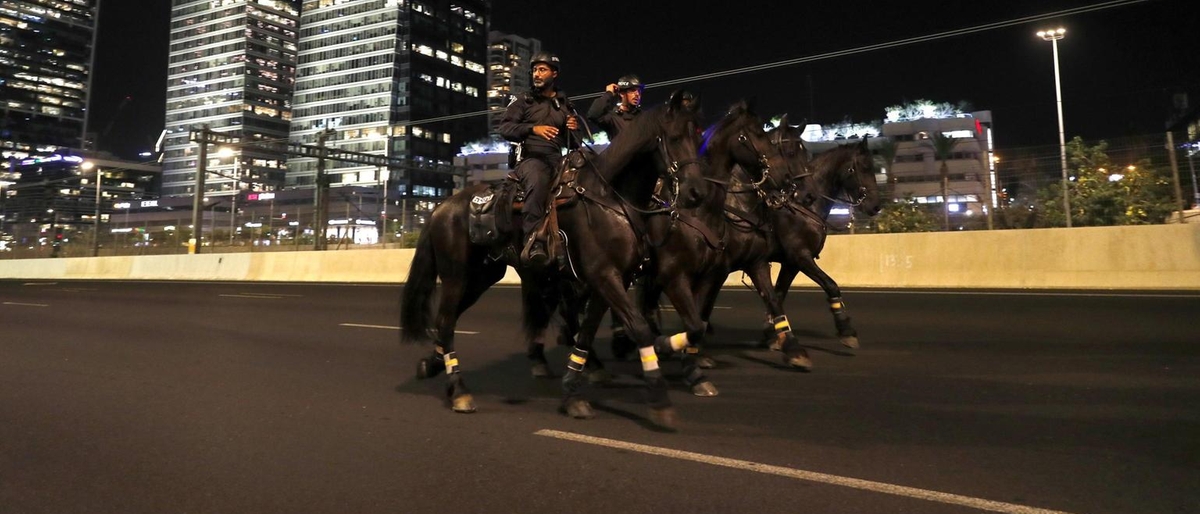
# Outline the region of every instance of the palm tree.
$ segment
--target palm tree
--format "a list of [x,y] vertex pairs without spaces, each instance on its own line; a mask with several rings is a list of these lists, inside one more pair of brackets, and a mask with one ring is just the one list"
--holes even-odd
[[878,147],[878,155],[882,162],[882,167],[885,171],[888,190],[886,192],[890,199],[894,199],[896,184],[896,179],[895,174],[892,168],[896,158],[897,150],[897,145],[891,138],[886,138]]
[[931,135],[929,140],[933,149],[935,158],[941,162],[940,170],[942,185],[943,213],[943,230],[949,230],[949,201],[948,192],[949,170],[947,162],[951,156],[954,148],[957,143],[957,138],[951,137],[939,132]]

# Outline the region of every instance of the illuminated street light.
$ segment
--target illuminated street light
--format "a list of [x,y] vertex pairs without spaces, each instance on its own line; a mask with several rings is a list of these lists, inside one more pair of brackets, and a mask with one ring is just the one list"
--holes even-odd
[[85,161],[79,165],[83,171],[87,171],[95,169],[95,175],[93,180],[96,191],[95,192],[94,225],[92,247],[94,257],[99,257],[99,241],[101,212],[102,192],[102,178],[101,171],[92,161]]
[[1066,29],[1059,26],[1058,29],[1038,31],[1037,36],[1052,43],[1053,56],[1055,73],[1055,83],[1061,162],[1062,175],[1063,205],[1067,228],[1072,227],[1070,205],[1068,193],[1068,180],[1065,144],[1065,132],[1064,127],[1058,52],[1057,42],[1065,37]]

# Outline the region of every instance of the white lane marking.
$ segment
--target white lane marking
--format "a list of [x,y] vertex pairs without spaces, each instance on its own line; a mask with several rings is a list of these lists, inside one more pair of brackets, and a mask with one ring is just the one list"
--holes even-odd
[[236,294],[220,294],[219,297],[238,298],[268,299],[280,299],[283,297],[271,295],[258,295]]
[[49,305],[47,304],[20,303],[20,302],[4,302],[3,305],[19,306],[38,307],[49,307]]
[[[1176,299],[1195,299],[1200,298],[1200,294],[1186,293],[1174,294],[1164,293],[1091,293],[1048,292],[1026,291],[939,291],[917,290],[863,290],[843,289],[843,293],[856,295],[867,294],[902,294],[984,296],[1020,296],[1043,297],[1084,297],[1107,298],[1153,298]],[[789,289],[789,294],[796,293],[817,293],[824,294],[823,290],[805,287]],[[757,293],[753,290],[726,288],[721,292],[746,292]]]
[[[384,330],[399,330],[402,328],[398,326],[372,325],[368,324],[342,323],[338,326],[357,328],[386,329]],[[474,331],[460,331],[456,330],[455,333],[465,335],[476,335],[480,332]]]
[[272,293],[262,293],[250,292],[246,292],[241,294],[253,296],[274,297],[284,297],[301,298],[305,295],[288,294]]
[[[659,310],[666,311],[676,311],[675,306],[662,306]],[[716,310],[731,310],[733,307],[723,306],[714,306],[713,309]]]
[[961,506],[989,511],[1016,514],[1068,514],[1062,511],[1050,510],[953,494],[827,474],[720,457],[697,453],[663,448],[554,430],[543,429],[533,433],[537,435],[660,456],[761,473],[881,493]]

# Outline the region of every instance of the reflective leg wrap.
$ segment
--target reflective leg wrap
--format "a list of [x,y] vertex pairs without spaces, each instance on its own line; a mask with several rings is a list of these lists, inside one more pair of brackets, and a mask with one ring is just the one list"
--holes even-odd
[[686,353],[689,355],[694,355],[692,356],[699,354],[699,348],[694,346],[688,346],[686,349]]
[[588,352],[575,346],[572,351],[568,361],[568,369],[573,372],[580,373],[584,371],[588,358]]
[[792,329],[786,315],[781,315],[770,320],[770,321],[774,328],[776,335],[791,332]]
[[689,347],[689,339],[687,333],[679,333],[669,337],[670,349],[677,352]]
[[830,308],[834,315],[844,314],[845,308],[844,301],[839,297],[832,297],[834,298],[829,298]]
[[445,365],[445,370],[448,375],[459,373],[459,362],[456,356],[456,352],[450,352],[443,355],[443,361]]
[[653,347],[639,347],[639,353],[644,374],[648,377],[655,375],[662,375],[659,366],[658,357]]

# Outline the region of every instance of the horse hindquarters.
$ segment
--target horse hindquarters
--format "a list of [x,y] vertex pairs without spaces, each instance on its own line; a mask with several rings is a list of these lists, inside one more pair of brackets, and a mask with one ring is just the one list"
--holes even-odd
[[[433,321],[435,349],[430,356],[418,363],[418,378],[427,378],[444,371],[447,375],[446,395],[454,412],[473,413],[477,407],[462,377],[454,341],[456,324],[459,316],[475,303],[484,292],[504,276],[506,264],[489,259],[487,249],[470,244],[467,235],[467,201],[462,198],[460,193],[437,210],[431,218],[419,243],[410,274],[420,285],[417,291],[422,295],[412,297],[418,304],[404,306],[405,317],[402,322],[419,321],[418,311],[424,310],[427,317],[432,299],[432,289],[426,283],[441,279],[441,292]],[[406,333],[418,330],[405,326]]]

